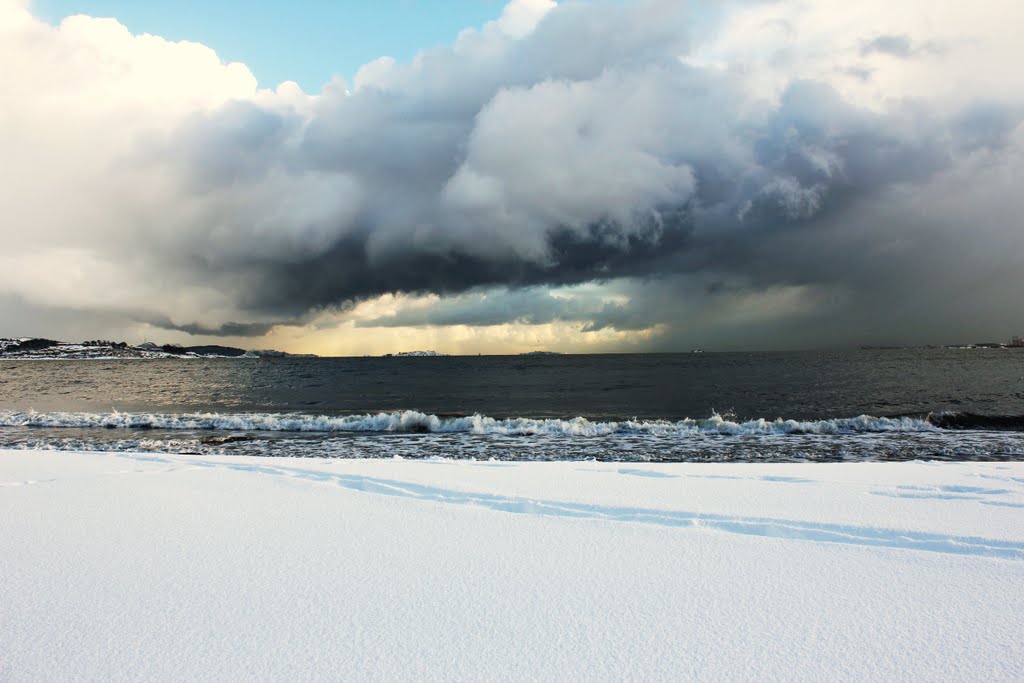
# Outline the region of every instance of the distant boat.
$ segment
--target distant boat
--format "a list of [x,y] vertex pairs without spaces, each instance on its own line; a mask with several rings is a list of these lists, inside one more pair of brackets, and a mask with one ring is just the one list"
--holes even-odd
[[696,348],[692,350],[691,353],[702,353],[704,352],[702,348]]

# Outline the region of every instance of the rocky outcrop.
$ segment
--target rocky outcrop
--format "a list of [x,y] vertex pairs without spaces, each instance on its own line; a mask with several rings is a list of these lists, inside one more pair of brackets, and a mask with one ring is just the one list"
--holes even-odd
[[23,338],[19,339],[0,339],[0,359],[106,359],[129,358],[153,359],[170,358],[255,358],[292,357],[287,353],[269,350],[252,352],[240,348],[218,345],[185,346],[174,344],[159,345],[148,341],[134,347],[124,342],[115,342],[103,340],[93,340],[77,343],[62,342],[43,338]]

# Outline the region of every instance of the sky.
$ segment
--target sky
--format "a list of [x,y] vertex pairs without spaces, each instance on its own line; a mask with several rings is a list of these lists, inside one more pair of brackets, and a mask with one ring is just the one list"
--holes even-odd
[[1024,4],[1008,0],[981,3],[796,1],[545,0],[348,3],[181,3],[157,8],[154,3],[0,0],[0,302],[0,334],[229,344],[331,355],[363,355],[427,348],[452,353],[576,352],[788,349],[1005,340],[1024,331],[1024,200],[1017,189],[1024,166],[1024,75],[1015,27],[1024,25]]
[[97,17],[114,17],[134,34],[148,33],[174,40],[198,41],[215,49],[222,60],[246,63],[262,87],[272,88],[284,81],[295,81],[307,92],[315,93],[335,76],[351,79],[361,65],[384,55],[409,62],[419,50],[451,43],[462,29],[481,25],[502,13],[501,0],[446,0],[436,3],[426,0],[305,0],[301,1],[263,0],[256,2],[241,0],[178,0],[172,3],[129,0],[37,0],[33,5],[35,15],[53,25],[70,15],[82,14]]

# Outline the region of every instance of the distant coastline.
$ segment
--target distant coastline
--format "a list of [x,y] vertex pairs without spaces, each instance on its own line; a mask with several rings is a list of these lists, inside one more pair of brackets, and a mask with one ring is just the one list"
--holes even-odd
[[898,350],[921,349],[1005,349],[1024,348],[1024,338],[1015,335],[1009,342],[979,342],[959,344],[930,345],[861,345],[860,350]]
[[19,338],[0,338],[0,359],[75,360],[202,358],[250,358],[317,357],[311,354],[294,354],[273,350],[248,350],[235,347],[216,345],[185,346],[174,344],[159,345],[150,341],[137,345],[106,340],[94,340],[79,342],[66,342],[42,338],[23,337]]
[[[213,359],[296,358],[320,358],[315,354],[296,354],[270,349],[248,349],[214,344],[200,345],[159,344],[149,341],[134,345],[122,341],[96,340],[69,342],[37,337],[0,338],[0,360],[89,360],[199,358]],[[1007,342],[981,342],[957,344],[897,345],[863,345],[856,347],[863,351],[934,350],[963,350],[1024,349],[1024,337],[1016,336]],[[391,358],[424,357],[448,357],[452,354],[431,350],[415,350],[384,354],[376,357]],[[562,352],[542,350],[500,355],[516,355],[530,357],[562,356]],[[703,354],[705,349],[695,348],[688,351],[679,351],[674,353]]]

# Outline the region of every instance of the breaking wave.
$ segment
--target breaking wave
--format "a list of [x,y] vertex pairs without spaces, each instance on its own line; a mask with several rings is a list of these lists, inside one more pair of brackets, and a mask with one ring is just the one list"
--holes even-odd
[[[878,433],[934,432],[949,429],[970,429],[971,421],[948,414],[919,417],[877,417],[866,415],[854,417],[807,421],[777,418],[741,421],[717,414],[705,419],[594,421],[581,417],[571,419],[495,418],[477,414],[463,417],[443,417],[409,410],[397,412],[340,416],[284,413],[249,413],[227,414],[212,413],[168,414],[37,412],[0,411],[0,427],[140,429],[245,432],[374,433],[455,433],[527,436],[550,435],[592,437],[619,435],[648,435],[659,436],[718,435],[741,436],[801,434],[830,435]],[[984,424],[974,428],[991,429],[995,427]]]

